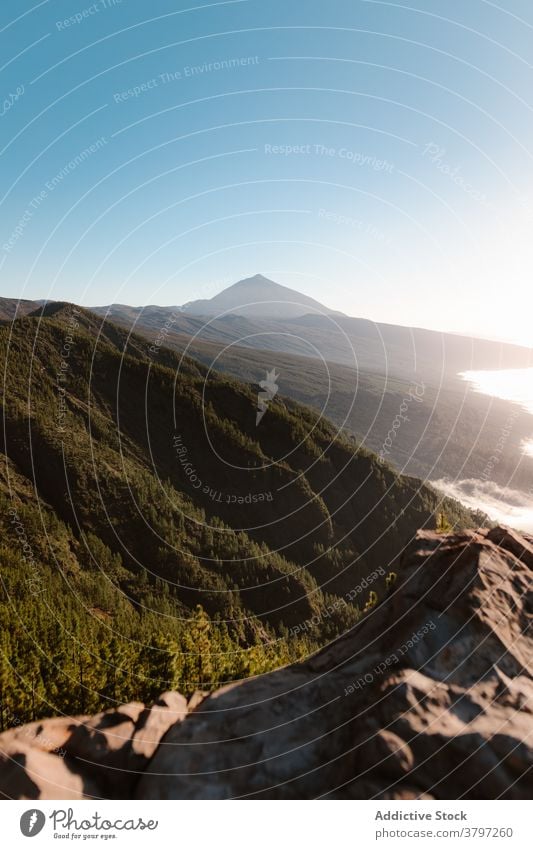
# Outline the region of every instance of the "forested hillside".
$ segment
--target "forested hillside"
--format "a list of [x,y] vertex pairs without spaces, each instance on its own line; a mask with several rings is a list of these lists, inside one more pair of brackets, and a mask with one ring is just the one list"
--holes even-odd
[[479,519],[412,478],[403,478],[312,411],[276,395],[256,427],[257,388],[216,374],[164,347],[164,337],[152,344],[72,305],[55,305],[0,327],[0,359],[3,373],[1,471],[0,723],[5,727],[53,713],[85,713],[131,699],[149,700],[164,689],[176,687],[187,693],[271,669],[306,655],[354,624],[386,592],[402,550],[419,527],[434,527],[438,513],[452,526],[473,527]]

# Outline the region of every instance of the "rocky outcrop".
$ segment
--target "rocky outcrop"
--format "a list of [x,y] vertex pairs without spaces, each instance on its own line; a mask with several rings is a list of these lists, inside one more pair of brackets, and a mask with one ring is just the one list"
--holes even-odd
[[164,799],[229,798],[374,798],[381,799],[530,798],[533,791],[533,683],[532,596],[533,538],[500,527],[455,535],[421,532],[405,552],[397,580],[387,596],[358,626],[307,661],[252,680],[231,684],[205,697],[197,693],[187,705],[179,694],[165,694],[152,709],[134,703],[92,718],[46,720],[0,734],[0,793],[9,798],[131,797]]
[[183,720],[187,713],[187,701],[180,693],[170,692],[163,694],[150,709],[141,703],[131,703],[93,717],[61,718],[47,719],[9,730],[0,736],[0,798],[50,799],[109,798],[117,797],[126,798],[132,795],[136,784],[169,728]]

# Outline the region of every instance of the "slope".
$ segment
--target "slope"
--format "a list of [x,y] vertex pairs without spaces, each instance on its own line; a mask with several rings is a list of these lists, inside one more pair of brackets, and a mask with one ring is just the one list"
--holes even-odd
[[[297,403],[276,397],[271,402],[260,427],[256,427],[257,389],[210,372],[199,364],[67,304],[53,304],[0,330],[0,356],[4,377],[3,409],[2,546],[3,601],[0,607],[4,659],[0,685],[9,690],[7,702],[27,719],[53,710],[96,709],[109,700],[149,696],[165,683],[188,691],[277,666],[308,652],[358,620],[363,607],[374,604],[403,547],[419,526],[432,525],[439,510],[453,523],[472,527],[477,518],[414,479],[400,477],[369,452],[340,436],[332,425]],[[118,671],[108,658],[116,642],[125,661]]]

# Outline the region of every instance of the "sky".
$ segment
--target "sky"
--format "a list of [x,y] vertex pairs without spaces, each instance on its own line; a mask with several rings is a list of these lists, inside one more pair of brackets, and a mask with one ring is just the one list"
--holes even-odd
[[2,0],[0,11],[0,69],[2,84],[0,115],[0,296],[59,299],[85,304],[177,304],[212,296],[237,280],[259,272],[346,313],[375,320],[506,339],[533,346],[531,314],[533,257],[532,144],[533,8],[528,0],[413,0],[405,3],[368,0],[238,0],[211,3],[120,0]]

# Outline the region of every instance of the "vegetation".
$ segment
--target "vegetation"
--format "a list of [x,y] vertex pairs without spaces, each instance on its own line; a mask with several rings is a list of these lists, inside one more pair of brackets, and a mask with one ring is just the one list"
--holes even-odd
[[439,533],[448,533],[452,531],[453,527],[449,520],[444,512],[438,512],[436,518],[436,531]]
[[[207,371],[204,367],[164,348],[151,351],[145,341],[70,305],[57,305],[0,327],[0,363],[5,376],[0,473],[0,727],[52,714],[92,712],[128,700],[150,700],[163,690],[176,687],[186,693],[267,671],[305,656],[357,622],[361,614],[351,591],[379,565],[384,576],[396,565],[403,546],[420,526],[432,526],[443,499],[419,481],[403,478],[305,407],[275,398],[258,428],[255,424],[257,389]],[[474,526],[476,517],[448,499],[442,508],[453,525]],[[384,577],[374,583],[365,606],[370,610],[389,584]]]
[[[476,368],[504,368],[504,363],[479,362],[477,367],[466,354],[461,363],[437,350],[427,357],[409,340],[403,350],[417,351],[417,366],[394,355],[388,345],[386,359],[382,354],[373,365],[364,363],[365,345],[356,335],[353,339],[355,349],[363,358],[358,367],[354,398],[354,365],[341,365],[337,357],[327,360],[327,369],[319,358],[297,355],[281,351],[258,351],[235,344],[228,346],[227,327],[218,329],[219,338],[216,342],[215,326],[210,325],[202,333],[192,339],[186,336],[186,327],[170,334],[165,343],[177,350],[187,349],[198,361],[209,365],[215,360],[219,369],[243,381],[255,381],[267,363],[281,373],[280,391],[294,400],[322,411],[329,420],[351,432],[370,449],[379,454],[383,452],[393,465],[405,474],[420,476],[435,481],[445,478],[454,481],[471,478],[482,479],[487,472],[487,459],[498,445],[499,462],[490,469],[491,479],[502,487],[511,486],[526,493],[530,490],[533,468],[533,459],[523,456],[522,446],[531,436],[531,415],[507,401],[467,390],[469,385],[456,374]],[[423,403],[413,400],[413,373],[424,383]],[[137,316],[136,328],[151,338],[156,332],[143,316]],[[402,410],[409,423],[395,431],[393,426]],[[513,350],[511,346],[489,343],[495,351]],[[345,339],[341,347],[354,357]],[[450,337],[446,340],[452,344],[458,337]],[[502,431],[508,435],[501,440]]]

